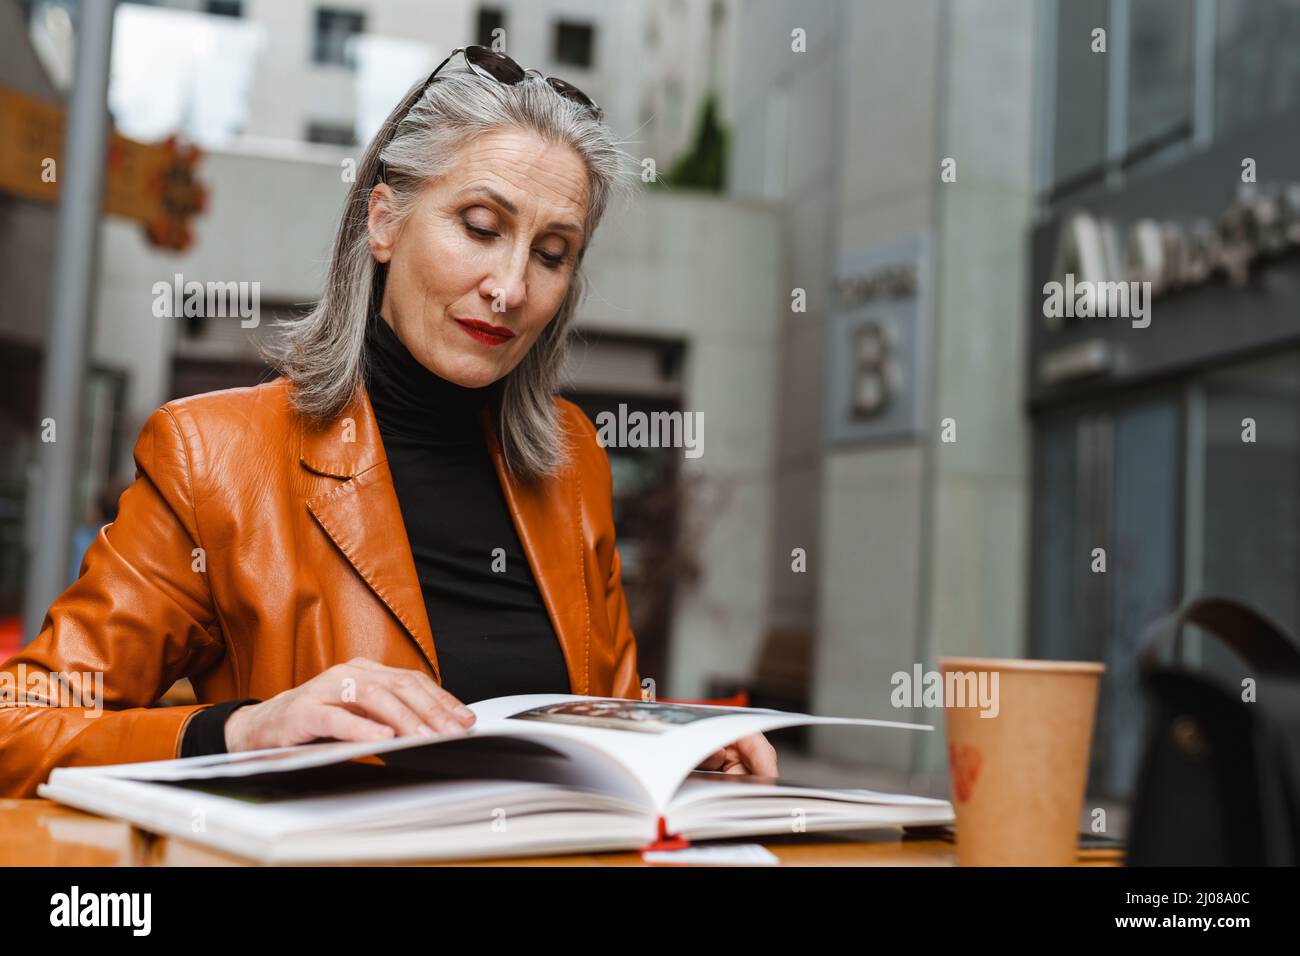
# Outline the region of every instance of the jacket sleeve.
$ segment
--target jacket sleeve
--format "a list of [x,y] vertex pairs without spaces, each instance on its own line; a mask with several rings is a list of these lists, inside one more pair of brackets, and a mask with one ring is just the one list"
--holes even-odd
[[225,653],[208,586],[196,519],[188,453],[175,417],[164,407],[150,416],[135,446],[136,479],[120,498],[118,518],[99,532],[83,559],[82,574],[50,607],[38,636],[0,669],[0,796],[29,797],[55,767],[176,758],[187,721],[205,705],[151,707],[174,681],[212,666]]

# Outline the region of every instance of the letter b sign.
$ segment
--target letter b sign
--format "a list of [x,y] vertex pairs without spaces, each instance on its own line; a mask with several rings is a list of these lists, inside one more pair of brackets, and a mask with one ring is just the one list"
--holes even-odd
[[898,373],[893,351],[893,336],[890,329],[876,320],[868,320],[853,332],[854,370],[851,398],[853,418],[860,420],[873,418],[889,408],[895,389]]

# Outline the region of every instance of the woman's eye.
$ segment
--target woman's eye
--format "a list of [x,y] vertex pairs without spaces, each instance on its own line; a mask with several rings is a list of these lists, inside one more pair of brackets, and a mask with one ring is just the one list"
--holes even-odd
[[[467,220],[463,220],[465,227],[472,235],[482,239],[498,238],[498,234],[494,231],[475,226]],[[557,269],[564,263],[564,254],[549,254],[538,250],[539,257],[544,261],[548,268]]]

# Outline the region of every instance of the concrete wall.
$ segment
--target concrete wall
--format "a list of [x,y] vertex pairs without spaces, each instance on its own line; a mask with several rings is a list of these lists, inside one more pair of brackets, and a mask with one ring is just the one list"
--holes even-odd
[[[891,717],[941,725],[941,714],[892,708],[890,676],[944,652],[1020,654],[1024,649],[1025,423],[1020,405],[1023,249],[1030,208],[1034,19],[1023,3],[956,0],[804,5],[778,0],[748,4],[738,40],[736,134],[732,190],[780,202],[784,217],[784,298],[769,592],[769,626],[815,631],[812,706],[818,713]],[[924,431],[911,438],[829,449],[821,440],[823,339],[830,279],[837,256],[921,233],[931,238],[931,263],[921,278],[933,307],[923,392]],[[814,733],[815,749],[824,756],[900,770],[942,771],[941,735],[851,734],[829,729]],[[789,289],[808,289],[808,314],[789,312]],[[941,183],[939,162],[948,155],[958,159],[958,182]],[[791,572],[790,548],[808,548],[809,574]],[[957,418],[959,443],[940,443],[939,421]],[[808,53],[789,53],[790,30],[807,30]]]
[[[954,0],[944,26],[947,32],[940,153],[958,159],[957,181],[940,185],[938,212],[939,257],[938,308],[934,417],[956,420],[957,442],[943,443],[931,432],[934,510],[929,532],[930,578],[923,658],[928,668],[939,654],[1019,658],[1027,652],[1026,611],[1029,577],[1027,559],[1030,494],[1029,428],[1023,405],[1028,225],[1032,216],[1035,17],[1019,0]],[[926,735],[917,764],[921,771],[941,772],[945,762],[939,737]]]
[[[820,491],[822,540],[814,704],[818,713],[899,718],[890,706],[891,673],[909,669],[917,657],[919,614],[923,599],[924,455],[920,441],[909,440],[826,451]],[[843,136],[837,158],[836,231],[831,256],[933,229],[938,182],[936,84],[941,62],[940,3],[924,2],[850,5],[843,37]],[[828,729],[815,734],[817,751],[823,755],[898,769],[910,767],[916,738],[904,734],[852,735]]]
[[666,692],[678,697],[702,695],[710,675],[748,675],[765,626],[772,512],[774,438],[779,399],[771,385],[778,373],[782,246],[780,212],[764,203],[655,192],[647,194],[629,209],[613,211],[601,227],[589,255],[591,291],[580,321],[586,327],[680,338],[687,344],[683,408],[704,415],[704,454],[698,458],[683,458],[684,485],[697,489],[682,524],[699,530],[699,558],[704,574],[697,590],[680,594],[673,630],[670,675],[652,675]]
[[[771,384],[777,398],[774,441],[773,510],[769,560],[761,570],[767,591],[765,629],[804,633],[810,643],[815,627],[817,579],[826,571],[818,519],[821,470],[821,418],[822,336],[831,276],[829,261],[835,223],[837,144],[836,73],[841,52],[836,30],[842,3],[807,5],[783,2],[747,3],[735,34],[733,135],[729,174],[731,194],[776,202],[783,213],[782,256],[774,305],[779,319],[779,364]],[[807,573],[792,572],[792,550],[801,547],[808,558]],[[799,288],[806,293],[806,312],[792,312],[792,292]],[[802,53],[792,49],[794,30],[803,29],[806,48]]]

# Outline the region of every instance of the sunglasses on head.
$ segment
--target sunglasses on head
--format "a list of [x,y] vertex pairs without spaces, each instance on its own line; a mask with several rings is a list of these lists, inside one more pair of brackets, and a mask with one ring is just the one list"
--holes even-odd
[[[417,102],[441,70],[458,54],[463,54],[470,68],[479,74],[507,85],[515,85],[523,81],[529,73],[541,75],[537,70],[526,70],[509,56],[480,45],[472,45],[454,50],[433,70],[422,86],[419,94],[412,103]],[[545,77],[546,82],[559,94],[585,107],[597,122],[603,120],[603,110],[589,97],[575,86],[557,77]],[[381,159],[379,174],[380,181],[386,181],[386,165]]]

